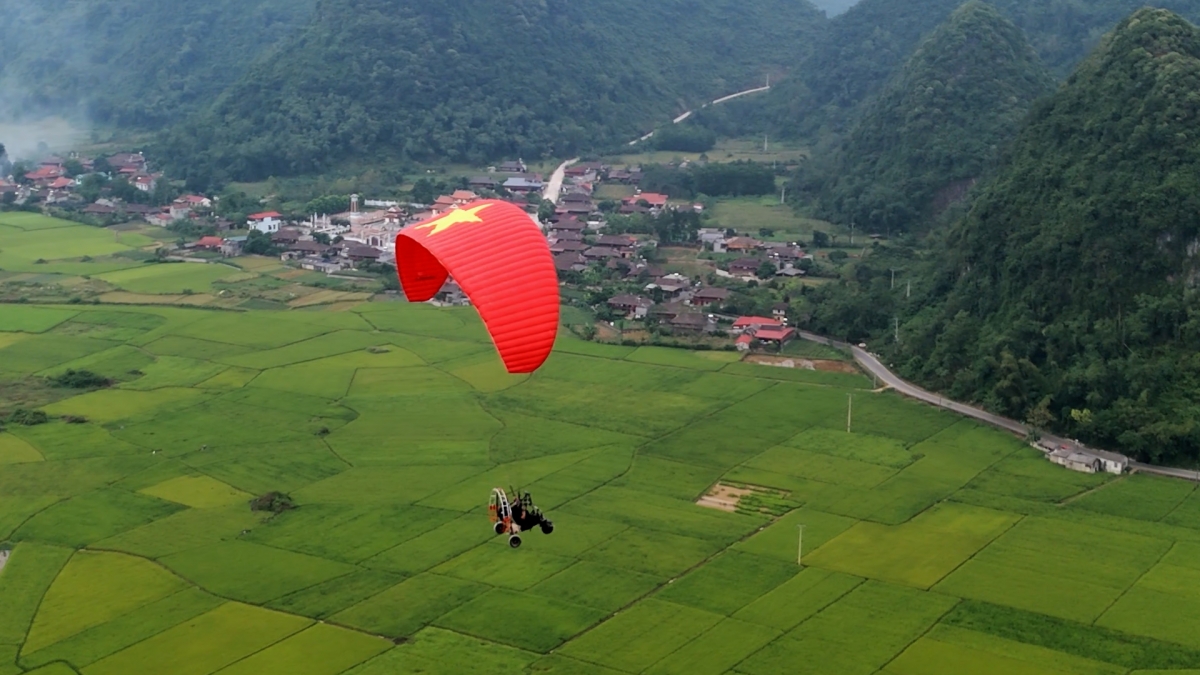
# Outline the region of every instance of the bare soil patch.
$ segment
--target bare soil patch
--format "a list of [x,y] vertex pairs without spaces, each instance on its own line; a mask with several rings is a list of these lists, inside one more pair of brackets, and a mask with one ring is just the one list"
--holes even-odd
[[765,355],[759,354],[751,354],[746,356],[743,361],[779,367],[803,369],[818,371],[848,373],[853,374],[858,372],[857,367],[851,362],[815,359],[809,359],[798,357]]

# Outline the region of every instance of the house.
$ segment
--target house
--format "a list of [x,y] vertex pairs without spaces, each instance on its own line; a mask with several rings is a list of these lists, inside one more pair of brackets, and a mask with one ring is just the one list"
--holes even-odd
[[555,266],[558,271],[566,272],[571,271],[578,272],[587,269],[587,260],[580,254],[576,252],[563,252],[554,257]]
[[623,201],[625,205],[637,205],[642,202],[646,202],[650,208],[656,208],[661,209],[666,205],[669,198],[667,195],[655,193],[640,192],[630,197],[626,197]]
[[143,174],[135,176],[132,182],[135,188],[144,192],[153,192],[157,186],[157,177],[150,175]]
[[457,205],[462,205],[479,199],[479,196],[475,193],[469,190],[455,190],[450,196]]
[[321,258],[309,257],[311,258],[304,258],[299,262],[302,269],[330,274],[341,271],[346,268],[346,262],[335,259],[327,261]]
[[248,237],[244,236],[230,237],[223,239],[223,243],[221,249],[221,253],[227,257],[233,257],[241,254],[243,248]]
[[691,288],[690,282],[666,278],[658,278],[649,283],[644,289],[651,290],[657,289],[661,291],[664,299],[675,299],[680,297],[680,295]]
[[253,214],[248,217],[247,227],[263,233],[270,234],[278,232],[282,224],[282,215],[277,212],[271,211]]
[[107,158],[107,163],[114,169],[120,171],[123,169],[132,169],[135,171],[139,171],[145,168],[146,162],[143,153],[120,153]]
[[754,332],[754,338],[759,341],[781,347],[797,337],[795,328],[760,328]]
[[291,254],[291,258],[297,258],[329,255],[335,249],[331,246],[315,241],[309,240],[291,242],[284,249]]
[[[623,257],[622,254],[613,248],[595,246],[584,250],[583,255],[590,261],[599,261]],[[564,245],[572,242],[563,242]]]
[[591,195],[586,193],[573,191],[562,195],[559,201],[565,204],[571,204],[575,203],[591,205],[593,201]]
[[762,329],[781,329],[785,326],[782,322],[774,318],[769,318],[757,316],[743,316],[735,320],[733,327],[733,331],[752,332]]
[[522,194],[527,194],[540,191],[544,188],[542,181],[521,177],[514,177],[506,180],[503,185],[505,189],[511,192]]
[[439,291],[431,300],[431,304],[440,305],[471,305],[470,300],[455,281],[451,280],[447,280]]
[[748,333],[744,333],[738,337],[735,342],[735,346],[738,351],[749,351],[753,345],[754,337]]
[[500,185],[495,179],[485,176],[478,176],[470,179],[468,183],[471,189],[480,189],[493,191]]
[[375,248],[361,244],[351,243],[341,248],[341,255],[355,262],[372,261],[376,261],[382,256],[382,252]]
[[592,213],[595,209],[591,202],[573,202],[562,205],[555,211],[558,213],[577,217],[580,216],[586,216]]
[[669,322],[673,329],[685,332],[698,333],[710,333],[716,331],[716,324],[715,320],[711,315],[703,313],[684,313],[678,315]]
[[700,307],[704,307],[725,302],[729,297],[730,291],[724,288],[706,287],[698,290],[693,294],[689,302],[693,306]]
[[[592,248],[583,241],[564,240],[560,240],[550,245],[550,251],[555,254],[562,253],[582,253]],[[599,260],[602,256],[593,259]]]
[[625,235],[604,235],[597,238],[595,245],[600,246],[605,246],[624,251],[628,249],[631,251],[638,241],[632,237]]
[[506,161],[501,163],[497,168],[498,171],[502,173],[523,173],[527,172],[527,166],[523,161],[519,160],[515,161]]
[[786,324],[789,307],[788,303],[782,302],[780,303],[776,303],[772,308],[772,317]]
[[758,269],[762,266],[763,261],[756,258],[742,258],[729,263],[728,270],[732,275],[740,277],[756,277]]
[[651,316],[665,322],[669,323],[675,320],[678,316],[690,313],[689,308],[678,302],[671,302],[663,304],[657,305],[651,308],[650,313]]
[[701,243],[710,245],[716,243],[724,241],[726,236],[724,230],[716,228],[700,228],[697,233],[698,239]]
[[59,177],[49,183],[46,187],[53,190],[64,190],[74,186],[75,182],[74,180],[66,177]]
[[642,319],[646,317],[653,304],[652,300],[639,296],[626,294],[615,296],[608,300],[607,304],[613,309],[624,313],[627,319]]
[[1090,473],[1107,472],[1117,474],[1123,474],[1129,467],[1129,458],[1121,454],[1085,448],[1079,446],[1057,445],[1048,441],[1043,441],[1038,444],[1044,450],[1049,450],[1047,457],[1051,462],[1079,472]]
[[583,235],[581,232],[565,231],[554,231],[550,234],[549,239],[556,242],[559,241],[583,241]]
[[197,209],[207,209],[212,207],[212,202],[209,198],[199,195],[190,194],[182,196],[173,201],[174,204],[185,205],[190,208]]
[[550,228],[552,232],[582,232],[586,229],[586,225],[578,220],[573,218],[567,218],[553,224]]
[[803,269],[795,268],[791,263],[787,263],[785,266],[777,270],[776,276],[781,276],[793,278],[807,275]]
[[117,207],[96,203],[89,205],[83,209],[83,214],[105,216],[116,214],[117,210]]
[[271,235],[271,242],[277,244],[284,244],[284,245],[296,243],[300,240],[300,231],[289,228],[282,228]]
[[225,241],[221,237],[211,236],[205,236],[195,242],[192,246],[195,249],[200,249],[212,251],[220,251]]
[[724,241],[724,248],[730,252],[743,253],[756,250],[761,246],[760,242],[754,239],[746,237],[734,237]]

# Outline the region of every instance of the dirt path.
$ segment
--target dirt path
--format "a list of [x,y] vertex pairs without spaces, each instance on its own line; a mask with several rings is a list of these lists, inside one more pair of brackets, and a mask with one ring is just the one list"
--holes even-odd
[[780,356],[756,354],[746,355],[743,360],[747,362],[756,363],[763,365],[828,372],[836,372],[854,374],[861,372],[852,362],[815,359],[809,359],[801,357]]
[[11,551],[7,550],[2,550],[0,553],[0,572],[2,572],[7,563],[11,553]]

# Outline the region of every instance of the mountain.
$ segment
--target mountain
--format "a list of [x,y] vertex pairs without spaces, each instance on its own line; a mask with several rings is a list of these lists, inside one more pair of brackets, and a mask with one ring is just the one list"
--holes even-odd
[[911,301],[919,311],[900,327],[901,342],[891,359],[907,374],[955,396],[980,401],[995,410],[1122,450],[1149,461],[1196,461],[1200,454],[1200,164],[1200,29],[1167,10],[1142,9],[1123,21],[1052,97],[1037,106],[1003,160],[1001,169],[981,192],[966,218],[947,234],[942,258],[918,275],[929,294]]
[[795,193],[815,199],[819,216],[844,223],[857,223],[879,232],[909,230],[961,198],[1016,132],[1034,100],[1053,90],[1053,80],[1025,39],[1023,32],[985,3],[974,0],[959,8],[919,46],[912,58],[887,88],[867,105],[861,118],[838,149],[809,162]]
[[[759,101],[743,101],[718,113],[739,123],[721,130],[728,132],[770,131],[771,135],[813,139],[846,132],[861,115],[863,105],[880,92],[895,77],[925,36],[947,20],[963,0],[861,0],[846,12],[833,18],[807,57],[791,65],[790,76]],[[1174,11],[1192,20],[1200,20],[1200,0],[991,0],[990,4],[1023,31],[1047,68],[1059,77],[1066,76],[1097,43],[1102,36],[1133,11],[1148,4]]]
[[210,110],[167,138],[164,155],[188,158],[185,169],[222,178],[252,179],[320,170],[351,155],[383,154],[479,162],[506,156],[566,156],[582,149],[626,141],[689,105],[763,81],[768,74],[804,54],[826,19],[806,0],[766,0],[748,4],[733,0],[663,0],[650,6],[635,0],[445,0],[435,3],[412,0],[320,0],[308,26],[258,62]]
[[250,62],[304,24],[311,16],[315,0],[206,0],[200,3],[136,2],[129,0],[61,0],[52,4],[14,1],[0,2],[0,44],[4,45],[4,56],[0,60],[0,121],[56,115],[112,126],[154,128],[179,120],[207,104],[241,76]]

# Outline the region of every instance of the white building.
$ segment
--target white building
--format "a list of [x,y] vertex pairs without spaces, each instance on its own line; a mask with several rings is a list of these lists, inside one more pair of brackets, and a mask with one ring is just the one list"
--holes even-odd
[[269,234],[278,232],[282,224],[282,215],[277,212],[271,211],[250,215],[248,218],[248,228]]

